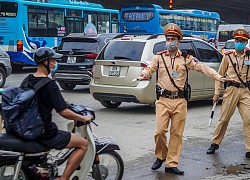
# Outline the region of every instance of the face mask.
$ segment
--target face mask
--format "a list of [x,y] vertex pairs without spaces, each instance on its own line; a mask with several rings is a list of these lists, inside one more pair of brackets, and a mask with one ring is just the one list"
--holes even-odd
[[55,73],[58,68],[58,63],[53,64],[52,62],[51,64],[55,65],[54,66],[54,69],[51,69],[51,72]]
[[165,44],[167,50],[172,51],[176,50],[177,48],[177,42],[166,42],[166,46]]
[[244,49],[246,45],[245,43],[237,42],[235,44],[235,49],[236,49],[240,51]]

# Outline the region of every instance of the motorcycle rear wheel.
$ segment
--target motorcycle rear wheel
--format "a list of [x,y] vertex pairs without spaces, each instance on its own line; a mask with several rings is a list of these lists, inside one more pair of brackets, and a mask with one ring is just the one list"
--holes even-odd
[[88,180],[93,179],[98,180],[98,171],[97,166],[99,166],[103,179],[108,180],[121,180],[123,176],[124,170],[124,164],[122,159],[120,155],[115,151],[109,151],[107,152],[101,152],[99,155],[98,154],[100,163],[98,164],[94,164],[93,166],[92,177],[88,177]]
[[[4,162],[0,162],[0,174],[1,180],[13,180],[14,176],[14,172],[15,166],[16,161],[6,161]],[[29,180],[25,171],[23,167],[21,167],[18,177],[18,180]]]

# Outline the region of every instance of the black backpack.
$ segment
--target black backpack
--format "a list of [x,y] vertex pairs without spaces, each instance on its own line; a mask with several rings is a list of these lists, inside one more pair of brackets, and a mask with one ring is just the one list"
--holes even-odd
[[49,78],[42,78],[32,87],[28,81],[27,77],[23,82],[20,87],[10,87],[5,90],[2,94],[2,116],[4,121],[4,125],[7,133],[13,134],[18,136],[24,139],[33,140],[37,138],[43,134],[45,127],[45,123],[42,119],[39,110],[39,106],[37,97],[36,92],[42,87],[51,81],[53,81]]

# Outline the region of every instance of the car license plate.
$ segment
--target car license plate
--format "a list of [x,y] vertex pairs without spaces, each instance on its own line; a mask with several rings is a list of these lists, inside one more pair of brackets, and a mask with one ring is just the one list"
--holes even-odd
[[71,64],[75,64],[76,62],[76,57],[71,57],[69,56],[67,60],[67,63]]
[[119,66],[110,66],[109,72],[109,76],[119,76],[120,75],[120,71],[121,67]]

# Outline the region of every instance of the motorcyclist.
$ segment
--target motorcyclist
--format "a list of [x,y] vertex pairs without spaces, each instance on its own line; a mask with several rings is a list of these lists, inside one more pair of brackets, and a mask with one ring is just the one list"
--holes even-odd
[[[68,159],[65,169],[60,179],[63,180],[68,180],[73,173],[78,167],[84,156],[87,150],[88,145],[88,141],[81,137],[67,131],[59,130],[56,124],[52,120],[52,111],[54,108],[58,114],[67,119],[86,122],[90,122],[92,117],[79,115],[68,109],[68,106],[63,97],[55,81],[53,80],[37,91],[37,96],[39,104],[39,108],[42,118],[46,123],[45,131],[42,137],[37,140],[40,143],[52,149],[56,149],[60,150],[66,148],[74,148],[73,152]],[[63,55],[56,53],[53,49],[46,47],[40,47],[34,54],[34,60],[37,64],[37,70],[34,74],[30,74],[27,78],[28,82],[33,85],[42,78],[49,78],[48,75],[56,70],[58,66],[57,62]]]

